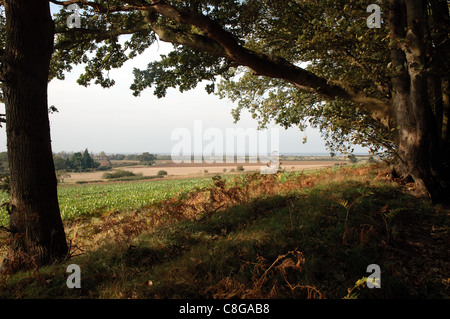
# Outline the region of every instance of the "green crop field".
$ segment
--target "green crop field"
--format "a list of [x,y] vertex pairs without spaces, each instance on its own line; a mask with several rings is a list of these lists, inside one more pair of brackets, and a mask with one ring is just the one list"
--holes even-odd
[[[136,209],[174,196],[175,195],[192,190],[198,187],[203,187],[211,183],[211,178],[195,178],[191,179],[165,180],[138,182],[134,182],[103,184],[62,185],[58,187],[58,194],[61,213],[63,220],[72,219],[78,217],[88,216],[108,211],[115,210],[123,211]],[[8,226],[8,215],[6,209],[2,207],[0,213],[0,226]],[[0,192],[0,204],[9,201],[9,194]]]

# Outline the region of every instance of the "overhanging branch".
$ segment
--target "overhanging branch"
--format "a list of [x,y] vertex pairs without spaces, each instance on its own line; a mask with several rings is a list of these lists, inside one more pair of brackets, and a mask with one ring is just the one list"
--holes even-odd
[[216,21],[212,20],[208,17],[196,12],[180,9],[173,6],[164,1],[160,1],[159,3],[155,3],[148,7],[149,11],[154,12],[179,23],[191,25],[196,27],[204,31],[208,37],[214,40],[221,45],[226,53],[228,58],[255,71],[256,74],[269,77],[287,80],[302,89],[311,91],[329,99],[341,98],[363,104],[370,112],[374,118],[382,122],[385,126],[389,126],[389,105],[384,101],[368,96],[356,89],[349,87],[343,87],[336,83],[331,83],[326,79],[322,78],[283,59],[278,57],[274,57],[252,51],[245,48],[234,38],[232,34],[223,29]]
[[[91,29],[77,28],[61,30],[54,32],[57,34],[70,34],[75,36],[82,34],[87,34],[95,36],[95,40],[101,41],[104,40],[122,35],[132,34],[143,31],[149,30],[149,26],[145,23],[126,29],[115,29],[104,31],[106,30]],[[91,41],[92,39],[85,40],[78,38],[74,38],[73,40],[69,40],[63,41],[55,45],[55,49],[66,49],[70,48],[74,45],[76,45],[86,41]]]
[[[234,36],[215,21],[200,13],[178,8],[163,0],[148,3],[140,0],[123,0],[126,5],[120,6],[104,7],[96,3],[84,0],[74,0],[62,1],[50,0],[54,3],[62,5],[77,3],[91,6],[97,11],[102,13],[122,11],[141,11],[146,17],[146,21],[154,32],[159,36],[161,40],[202,50],[208,53],[230,59],[239,65],[245,66],[251,69],[258,75],[283,79],[304,90],[310,91],[327,99],[334,99],[339,98],[352,101],[361,104],[371,113],[372,117],[389,127],[389,104],[385,101],[368,96],[356,88],[348,87],[339,83],[333,83],[293,64],[286,60],[278,57],[270,56],[247,49],[236,40]],[[195,34],[158,25],[149,15],[151,13],[161,15],[177,23],[194,26],[204,31],[206,35]],[[127,33],[116,33],[118,35]]]

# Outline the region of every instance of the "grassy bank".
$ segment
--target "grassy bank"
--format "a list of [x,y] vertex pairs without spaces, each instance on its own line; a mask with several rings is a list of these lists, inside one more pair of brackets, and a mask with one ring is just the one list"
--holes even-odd
[[[415,197],[410,186],[386,179],[386,170],[381,166],[363,166],[355,168],[327,169],[311,173],[269,175],[249,174],[233,179],[214,178],[212,184],[134,210],[106,212],[100,215],[79,217],[65,221],[67,237],[70,241],[72,257],[60,265],[55,265],[13,275],[4,275],[0,281],[0,298],[345,298],[444,298],[449,296],[448,232],[449,210]],[[371,274],[365,271],[369,264],[378,264],[381,269],[381,289],[369,289],[362,285],[354,286],[357,281]],[[68,289],[66,267],[70,264],[78,264],[81,270],[81,289]]]

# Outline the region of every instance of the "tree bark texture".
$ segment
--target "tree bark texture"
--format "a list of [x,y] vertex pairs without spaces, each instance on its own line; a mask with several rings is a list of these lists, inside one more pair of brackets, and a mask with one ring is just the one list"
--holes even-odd
[[[443,123],[442,118],[443,107],[434,105],[434,113],[430,97],[440,92],[436,77],[430,77],[425,73],[428,60],[426,41],[426,28],[427,13],[426,2],[421,0],[391,0],[389,21],[391,41],[391,57],[392,65],[396,73],[392,80],[392,107],[398,132],[396,144],[398,158],[397,169],[402,176],[411,176],[417,185],[419,191],[437,201],[448,200],[446,193],[449,189],[448,154],[442,139]],[[429,82],[433,82],[436,90],[429,90],[434,87]]]
[[11,179],[11,200],[10,229],[14,237],[12,248],[13,253],[26,256],[23,262],[32,260],[34,265],[41,265],[49,263],[66,256],[68,249],[60,213],[57,192],[57,182],[52,155],[47,96],[49,66],[53,48],[54,28],[47,0],[5,0],[7,39],[3,62],[4,91],[6,112],[7,147]]

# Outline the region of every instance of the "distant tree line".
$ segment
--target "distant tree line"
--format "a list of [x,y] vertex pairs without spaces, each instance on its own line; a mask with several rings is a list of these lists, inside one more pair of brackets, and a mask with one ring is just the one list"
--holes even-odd
[[151,154],[147,152],[145,152],[141,154],[116,154],[106,155],[103,151],[98,154],[97,155],[98,158],[108,158],[109,160],[122,161],[137,161],[142,164],[150,165],[154,164],[157,157],[156,155]]
[[[69,172],[83,172],[97,169],[101,169],[100,164],[103,159],[119,161],[135,161],[145,165],[153,165],[157,159],[156,155],[145,152],[141,154],[114,154],[108,155],[103,151],[95,155],[90,153],[86,148],[84,152],[60,152],[54,155],[54,160],[55,170],[59,171],[63,170]],[[113,166],[121,166],[117,164]]]
[[89,152],[87,148],[83,153],[79,152],[74,153],[69,156],[54,155],[54,163],[56,171],[64,170],[70,172],[82,171],[81,172],[92,170],[98,168],[100,165],[100,163],[94,160],[92,155]]
[[156,157],[156,156],[147,152],[145,152],[139,155],[137,154],[130,154],[125,156],[124,159],[125,160],[138,161],[141,163],[149,165],[153,165],[155,163]]

